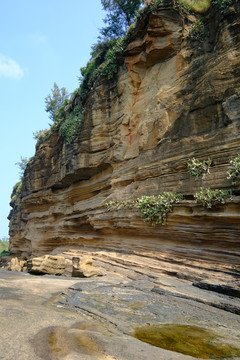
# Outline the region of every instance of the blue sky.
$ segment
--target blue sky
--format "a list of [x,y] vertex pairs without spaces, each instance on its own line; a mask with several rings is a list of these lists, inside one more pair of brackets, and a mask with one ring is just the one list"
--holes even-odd
[[65,86],[70,94],[79,86],[80,67],[85,66],[89,58],[92,45],[97,42],[99,30],[103,25],[102,20],[105,16],[100,0],[18,0],[10,0],[6,1],[0,0],[1,4],[0,15],[0,106],[1,134],[0,149],[2,174],[0,178],[1,203],[0,208],[0,238],[8,235],[8,222],[7,217],[10,210],[9,203],[13,186],[19,179],[19,169],[16,163],[20,161],[22,157],[32,157],[35,152],[35,141],[32,134],[36,131],[44,129],[49,127],[50,120],[45,110],[45,97],[50,93],[55,81],[60,88]]

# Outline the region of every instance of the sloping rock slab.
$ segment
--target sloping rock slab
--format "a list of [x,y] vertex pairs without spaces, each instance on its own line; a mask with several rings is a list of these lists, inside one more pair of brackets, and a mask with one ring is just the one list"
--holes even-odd
[[[81,314],[85,314],[91,318],[107,324],[124,334],[131,335],[138,326],[165,324],[172,324],[176,323],[202,327],[202,328],[223,329],[228,329],[231,333],[232,340],[238,332],[240,324],[240,318],[235,312],[225,311],[203,301],[200,302],[193,298],[186,298],[181,294],[177,297],[168,291],[160,293],[153,291],[155,285],[150,280],[132,281],[122,277],[117,277],[109,274],[100,280],[92,279],[82,280],[72,286],[66,291],[60,295],[54,305]],[[229,301],[229,306],[233,303],[222,295],[215,295],[210,293],[208,301],[213,302],[212,297],[219,297],[218,301]],[[196,289],[196,294],[197,292],[201,298],[203,289]],[[222,334],[228,336],[228,332]]]
[[240,298],[240,281],[239,283],[235,283],[230,285],[222,283],[216,283],[204,281],[200,281],[198,282],[194,282],[192,285],[199,288],[206,290],[214,291],[215,292],[233,297],[235,297]]

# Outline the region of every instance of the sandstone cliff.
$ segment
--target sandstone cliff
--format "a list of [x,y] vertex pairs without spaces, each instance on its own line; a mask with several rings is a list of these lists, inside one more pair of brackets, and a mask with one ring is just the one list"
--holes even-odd
[[[117,76],[112,80],[101,78],[88,95],[84,104],[85,111],[81,130],[77,139],[69,145],[55,131],[36,151],[25,172],[21,195],[13,205],[10,223],[10,250],[12,254],[27,256],[44,254],[74,248],[95,252],[102,250],[110,252],[135,253],[173,263],[183,263],[193,267],[207,269],[210,261],[213,268],[239,275],[240,225],[240,185],[232,186],[226,175],[230,160],[240,152],[240,98],[234,94],[240,83],[240,3],[235,0],[231,6],[222,10],[212,6],[205,16],[205,27],[210,35],[203,41],[190,39],[187,35],[192,25],[200,16],[183,14],[168,1],[152,13],[147,12],[135,30],[120,62]],[[139,210],[132,208],[106,210],[105,204],[111,200],[122,200],[160,193],[164,191],[173,191],[183,194],[185,200],[178,204],[168,218],[168,224],[154,226],[142,221]],[[234,188],[232,200],[208,210],[194,200],[193,195],[203,185],[212,188],[226,189]],[[187,172],[186,163],[192,157],[202,160],[211,158],[213,163],[207,178],[197,180]],[[75,96],[73,106],[80,100]]]

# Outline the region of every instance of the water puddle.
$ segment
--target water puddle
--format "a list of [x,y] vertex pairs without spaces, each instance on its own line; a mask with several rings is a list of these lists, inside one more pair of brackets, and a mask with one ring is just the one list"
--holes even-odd
[[228,344],[219,341],[219,336],[203,329],[195,326],[172,324],[160,325],[162,326],[149,325],[136,328],[134,333],[134,337],[142,341],[158,347],[198,358],[207,359],[214,359],[219,358],[240,356],[240,349]]

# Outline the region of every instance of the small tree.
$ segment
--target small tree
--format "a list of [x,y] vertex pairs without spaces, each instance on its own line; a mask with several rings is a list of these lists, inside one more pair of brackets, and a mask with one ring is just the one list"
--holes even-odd
[[144,0],[101,0],[102,5],[104,10],[109,12],[103,21],[108,25],[100,30],[103,38],[111,38],[122,37],[126,32],[128,28],[134,20],[136,14],[140,7],[144,2]]
[[45,102],[46,106],[45,109],[49,114],[49,118],[53,121],[55,121],[57,117],[59,109],[64,105],[65,100],[67,100],[69,96],[69,95],[65,87],[62,87],[61,90],[55,82],[52,90],[51,88],[51,90],[52,94],[50,94],[45,98]]
[[21,179],[23,178],[24,172],[26,168],[29,161],[29,158],[23,157],[21,157],[21,160],[14,165],[18,165],[18,166],[20,170],[19,172],[20,178]]

